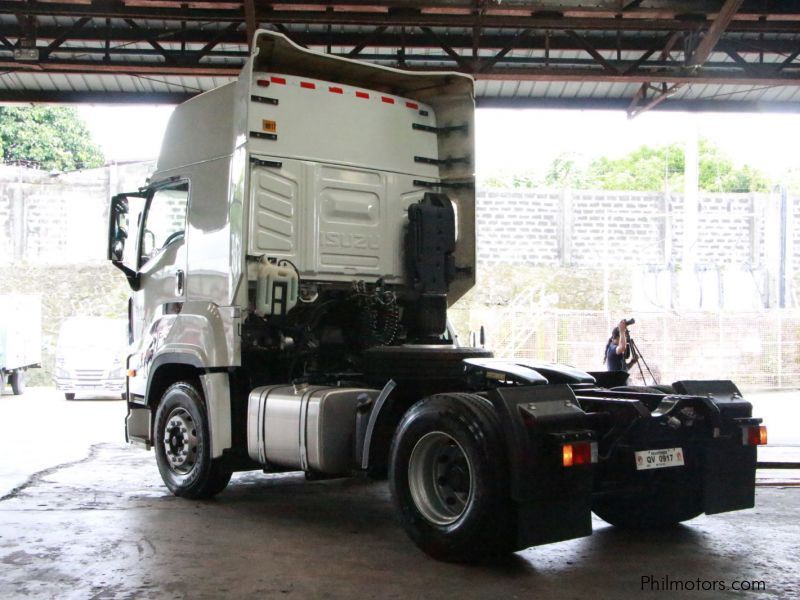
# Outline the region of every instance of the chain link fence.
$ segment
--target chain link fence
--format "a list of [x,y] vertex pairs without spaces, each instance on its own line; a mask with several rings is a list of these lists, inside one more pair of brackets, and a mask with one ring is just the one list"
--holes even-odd
[[[800,310],[777,309],[757,312],[680,312],[636,313],[636,322],[629,330],[634,341],[647,364],[659,382],[669,383],[683,379],[731,379],[744,388],[784,388],[800,386]],[[559,310],[532,310],[521,303],[498,309],[467,309],[469,314],[455,315],[473,331],[485,326],[488,347],[499,357],[528,358],[569,364],[584,370],[604,370],[604,350],[612,328],[619,322],[619,316],[611,316],[599,311]],[[638,367],[631,368],[632,382],[643,383]],[[647,384],[653,382],[645,370]]]

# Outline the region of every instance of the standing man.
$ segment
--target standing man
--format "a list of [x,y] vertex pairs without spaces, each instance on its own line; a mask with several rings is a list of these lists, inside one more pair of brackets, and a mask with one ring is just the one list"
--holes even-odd
[[626,371],[637,362],[638,357],[634,355],[632,359],[626,363],[625,356],[628,349],[627,322],[624,319],[620,321],[619,325],[612,330],[612,334],[607,343],[605,354],[605,360],[608,371]]

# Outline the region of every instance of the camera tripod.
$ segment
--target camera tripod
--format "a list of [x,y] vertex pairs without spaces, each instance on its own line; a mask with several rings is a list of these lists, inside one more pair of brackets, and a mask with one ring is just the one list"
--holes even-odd
[[[658,381],[647,363],[638,347],[638,346],[630,335],[630,332],[626,330],[626,334],[628,345],[631,351],[631,359],[638,358],[635,364],[636,364],[639,370],[643,382],[646,386],[647,383],[644,372],[646,370],[653,382],[653,385],[658,385]],[[641,366],[644,365],[644,370]]]

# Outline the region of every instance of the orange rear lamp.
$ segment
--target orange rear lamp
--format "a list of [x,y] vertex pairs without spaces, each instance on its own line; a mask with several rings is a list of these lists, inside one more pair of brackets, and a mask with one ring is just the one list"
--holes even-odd
[[567,467],[597,463],[597,447],[595,442],[578,442],[562,445],[562,466]]
[[760,445],[766,445],[768,442],[767,428],[763,425],[753,425],[745,428],[743,432],[743,441],[745,445],[757,446]]

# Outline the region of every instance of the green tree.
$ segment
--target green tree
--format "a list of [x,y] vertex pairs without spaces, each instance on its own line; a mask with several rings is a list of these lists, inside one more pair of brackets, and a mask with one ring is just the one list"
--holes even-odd
[[594,189],[639,191],[664,190],[667,186],[671,189],[682,186],[684,166],[684,156],[682,148],[674,145],[655,147],[643,146],[620,158],[601,157],[591,161],[587,169],[583,187]]
[[567,154],[562,154],[553,160],[544,178],[544,185],[547,187],[566,188],[564,187],[579,188],[583,187],[583,179],[585,175],[582,171],[575,158]]
[[[639,191],[662,191],[666,189],[677,191],[683,190],[685,159],[683,146],[676,144],[657,146],[642,146],[619,158],[600,157],[592,160],[583,172],[577,172],[574,162],[566,166],[563,157],[555,158],[546,178],[547,184],[552,187],[571,187],[579,189],[593,189]],[[770,188],[768,179],[756,169],[748,166],[737,167],[721,150],[708,140],[699,140],[699,189],[709,192],[749,192],[766,191]]]
[[38,164],[42,169],[62,171],[102,166],[104,159],[101,151],[97,145],[92,142],[88,129],[75,110],[69,107],[37,106],[2,106],[0,110],[0,147],[5,161],[30,161]]

